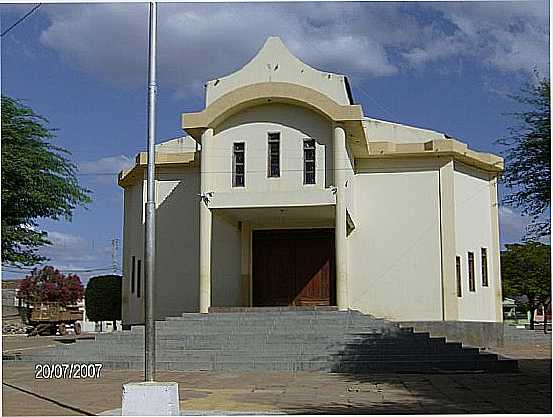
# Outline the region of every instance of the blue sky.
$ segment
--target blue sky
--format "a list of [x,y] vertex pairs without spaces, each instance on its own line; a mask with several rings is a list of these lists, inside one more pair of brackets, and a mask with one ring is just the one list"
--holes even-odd
[[[202,110],[204,82],[237,70],[253,57],[268,36],[279,35],[296,56],[316,68],[349,75],[355,101],[363,105],[365,115],[445,132],[477,150],[500,153],[504,150],[493,142],[504,135],[513,120],[504,114],[522,109],[509,95],[516,94],[522,84],[532,80],[532,68],[549,75],[549,9],[547,1],[505,2],[437,2],[228,4],[206,3],[158,4],[158,142],[181,135],[179,116],[182,112]],[[25,100],[36,112],[48,118],[52,127],[58,129],[56,143],[72,151],[82,184],[93,191],[93,204],[76,210],[72,222],[41,221],[55,244],[42,250],[61,269],[83,269],[111,267],[111,240],[122,238],[123,192],[116,184],[117,172],[130,164],[136,153],[146,145],[147,61],[147,34],[148,6],[144,3],[126,4],[46,4],[2,39],[1,72],[2,94]],[[511,207],[500,207],[502,244],[520,240],[528,220]],[[26,13],[33,5],[0,5],[3,29]],[[4,271],[4,278],[22,276]],[[95,273],[81,273],[84,280]]]

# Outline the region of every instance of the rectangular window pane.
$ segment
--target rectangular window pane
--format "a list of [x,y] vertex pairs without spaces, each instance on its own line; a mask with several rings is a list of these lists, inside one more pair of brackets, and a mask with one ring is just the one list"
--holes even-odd
[[457,296],[460,297],[462,296],[462,281],[461,276],[462,278],[461,271],[461,259],[458,255],[456,258],[456,276],[457,292]]
[[131,293],[134,294],[135,290],[135,262],[136,264],[135,256],[132,256],[131,267]]
[[475,290],[475,276],[474,257],[474,253],[470,252],[468,252],[468,273],[469,287],[469,291],[474,292]]
[[485,248],[481,248],[481,258],[482,278],[482,285],[487,287],[488,285],[488,268],[487,253],[487,249]]
[[137,297],[140,298],[141,296],[141,262],[140,258],[137,262]]
[[280,133],[268,133],[268,177],[280,177]]
[[244,187],[245,183],[245,143],[242,142],[238,143],[233,143],[233,176],[232,183],[233,187]]
[[315,173],[315,139],[305,139],[304,142],[304,184],[315,184],[316,180]]

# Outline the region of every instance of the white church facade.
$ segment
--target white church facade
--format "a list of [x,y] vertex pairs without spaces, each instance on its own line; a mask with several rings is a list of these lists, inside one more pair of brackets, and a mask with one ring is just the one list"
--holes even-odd
[[[501,157],[468,149],[466,144],[438,132],[365,117],[362,107],[354,103],[346,76],[316,70],[295,58],[278,38],[272,37],[249,63],[235,73],[206,83],[205,108],[198,112],[181,114],[182,127],[187,136],[156,145],[156,266],[155,270],[156,314],[157,319],[189,312],[208,312],[211,307],[302,306],[335,306],[339,309],[353,309],[379,317],[399,321],[445,321],[501,323],[502,319],[497,192],[497,178],[504,168]],[[119,184],[124,190],[123,282],[123,325],[144,323],[144,205],[146,198],[146,153],[140,152],[133,167],[119,174]]]

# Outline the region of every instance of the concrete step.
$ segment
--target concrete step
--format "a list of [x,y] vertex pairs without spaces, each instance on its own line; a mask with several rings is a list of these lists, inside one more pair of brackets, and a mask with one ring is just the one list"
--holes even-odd
[[517,369],[517,362],[513,360],[494,360],[491,358],[468,358],[462,359],[456,358],[451,360],[436,358],[431,360],[384,360],[376,362],[374,361],[344,361],[332,367],[334,372],[350,372],[355,373],[378,372],[430,372],[435,370],[456,371],[473,371],[502,372],[515,372]]
[[[299,328],[271,328],[267,327],[245,328],[241,329],[237,328],[216,328],[208,327],[204,329],[190,329],[186,327],[159,329],[156,332],[156,338],[165,339],[163,338],[171,339],[179,337],[184,337],[221,336],[219,337],[239,336],[248,337],[253,336],[257,337],[275,335],[303,336],[334,335],[340,336],[347,335],[355,336],[369,340],[379,339],[382,334],[379,329],[355,328],[347,328],[327,326]],[[141,331],[140,333],[125,333],[123,334],[113,333],[96,336],[97,341],[144,339],[144,335]]]
[[[322,357],[333,360],[348,360],[371,359],[394,358],[409,358],[414,359],[440,357],[441,358],[455,358],[478,357],[480,352],[474,351],[459,351],[443,352],[438,355],[434,352],[428,351],[367,352],[355,353],[353,354],[341,351],[330,352],[322,350],[314,351],[306,347],[306,349],[294,351],[286,350],[277,351],[275,350],[238,350],[234,351],[230,350],[207,349],[203,350],[199,349],[195,350],[171,349],[158,349],[156,352],[158,358],[170,358],[175,360],[189,358],[203,358],[250,357]],[[143,357],[143,351],[138,349],[133,351],[125,350],[116,350],[88,349],[85,351],[76,352],[73,350],[53,350],[42,353],[42,356],[75,356],[75,353],[85,353],[91,357],[100,355],[107,358],[112,357]],[[488,359],[497,359],[497,355],[493,354],[488,354],[479,356]]]
[[[253,314],[258,313],[281,312],[292,312],[296,313],[309,312],[340,312],[336,306],[284,306],[280,307],[275,307],[209,307],[209,313],[248,313]],[[356,310],[347,310],[351,312]]]
[[[438,370],[477,371],[512,370],[516,363],[498,360],[497,355],[482,355],[476,348],[463,348],[460,343],[448,343],[444,337],[433,338],[427,333],[419,333],[410,328],[400,328],[395,324],[353,311],[337,311],[264,309],[251,312],[241,310],[206,314],[185,314],[181,317],[171,317],[156,323],[156,343],[158,370],[277,370],[284,371],[315,370],[349,372],[430,372]],[[142,369],[144,365],[143,345],[143,326],[135,326],[129,331],[98,335],[95,341],[80,341],[72,345],[65,345],[43,352],[25,355],[24,360],[62,362],[103,363],[106,367]]]
[[[262,370],[285,371],[325,371],[355,373],[386,373],[390,372],[397,373],[420,373],[442,371],[475,371],[498,372],[515,372],[517,368],[516,361],[508,360],[484,360],[472,358],[463,358],[420,360],[407,359],[399,360],[395,359],[378,361],[368,360],[343,361],[332,363],[327,360],[309,359],[301,360],[286,358],[229,358],[214,360],[183,360],[173,361],[160,358],[156,363],[158,370],[189,371],[242,370],[247,371]],[[102,363],[107,368],[118,368],[143,369],[144,363],[143,358],[105,358]]]
[[[267,324],[266,325],[244,326],[222,325],[210,325],[192,326],[180,324],[171,324],[165,325],[156,329],[156,333],[161,335],[169,333],[179,332],[187,334],[219,333],[221,334],[244,333],[276,333],[281,332],[292,333],[315,332],[327,331],[330,332],[343,332],[345,331],[354,333],[381,334],[391,332],[384,329],[363,325],[354,325],[346,326],[339,324],[334,324],[294,325],[292,324],[284,326]],[[129,333],[132,334],[142,335],[144,331],[139,330]]]

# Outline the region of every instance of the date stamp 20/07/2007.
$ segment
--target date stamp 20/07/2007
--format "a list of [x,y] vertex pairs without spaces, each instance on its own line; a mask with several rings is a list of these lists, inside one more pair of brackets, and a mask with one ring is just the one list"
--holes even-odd
[[103,364],[99,363],[46,363],[42,364],[35,364],[35,379],[89,379],[100,378],[100,375]]

